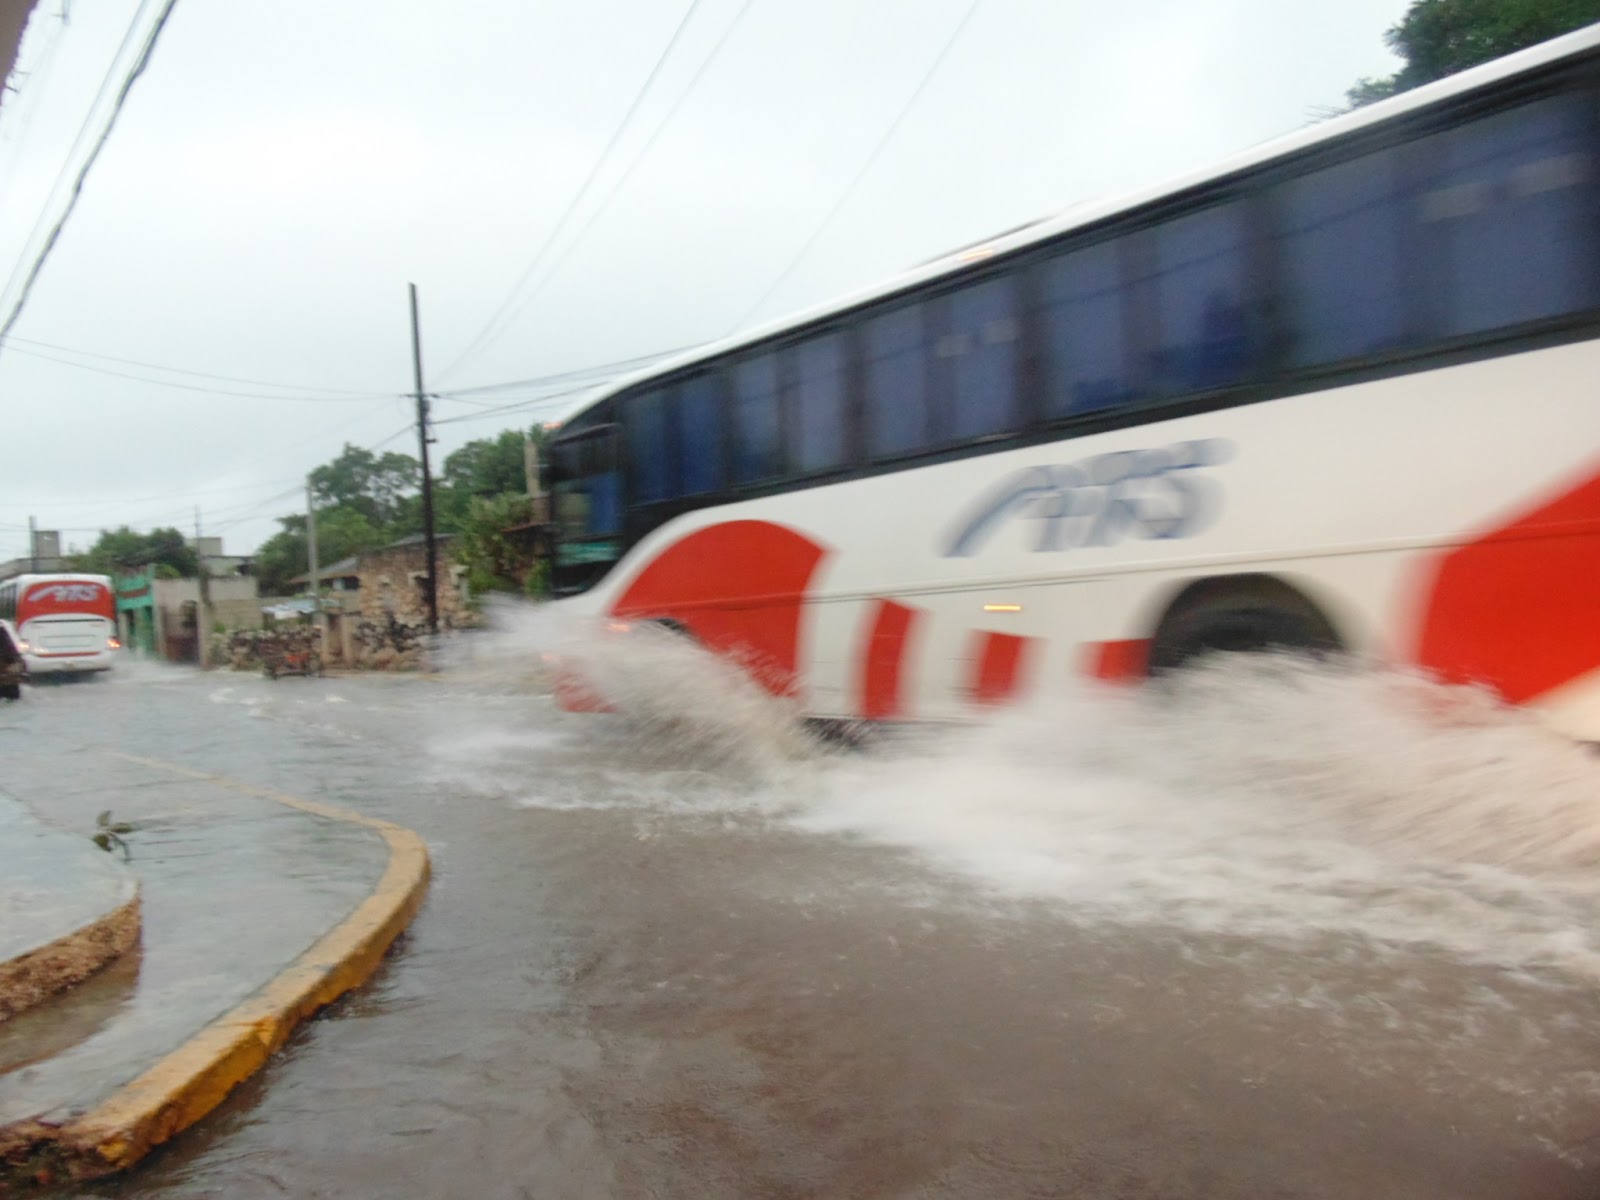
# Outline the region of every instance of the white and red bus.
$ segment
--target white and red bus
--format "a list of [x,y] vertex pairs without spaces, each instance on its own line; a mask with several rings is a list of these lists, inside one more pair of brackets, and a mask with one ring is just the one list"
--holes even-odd
[[24,574],[0,582],[0,618],[12,623],[30,676],[58,673],[104,671],[113,667],[119,646],[113,585],[108,576],[88,574]]
[[1216,650],[1345,648],[1495,689],[1509,701],[1542,706],[1561,729],[1600,738],[1600,25],[1316,126],[1122,203],[1087,208],[995,240],[862,294],[630,377],[566,422],[548,454],[556,533],[550,571],[559,604],[599,618],[660,621],[764,668],[765,679],[823,719],[945,719],[1037,694],[1066,674],[1135,679]]

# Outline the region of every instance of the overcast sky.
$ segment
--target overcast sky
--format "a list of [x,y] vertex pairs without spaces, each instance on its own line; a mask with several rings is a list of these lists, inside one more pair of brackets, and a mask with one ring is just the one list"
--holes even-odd
[[[250,552],[303,502],[295,489],[346,442],[415,452],[407,282],[419,286],[426,386],[440,398],[435,465],[462,442],[566,411],[556,385],[447,394],[570,372],[707,340],[870,283],[932,255],[1079,202],[1160,180],[1298,128],[1336,104],[1355,79],[1396,69],[1381,36],[1402,14],[1406,0],[793,0],[462,0],[448,5],[417,0],[179,0],[0,356],[0,561],[25,554],[28,517],[85,548],[103,527],[172,525],[224,536],[230,553]],[[12,310],[20,284],[162,0],[70,0],[39,0],[0,119],[0,322]]]

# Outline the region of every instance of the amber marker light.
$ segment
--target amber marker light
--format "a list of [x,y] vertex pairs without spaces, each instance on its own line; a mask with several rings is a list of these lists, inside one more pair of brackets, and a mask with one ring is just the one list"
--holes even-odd
[[1014,613],[1022,611],[1022,605],[1016,604],[987,603],[983,605],[983,611],[987,612],[1002,613]]

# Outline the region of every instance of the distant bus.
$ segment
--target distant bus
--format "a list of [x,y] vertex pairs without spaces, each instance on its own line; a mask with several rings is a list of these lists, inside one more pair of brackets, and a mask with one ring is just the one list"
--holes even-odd
[[1092,206],[999,238],[867,292],[631,377],[566,422],[548,454],[556,534],[550,574],[561,605],[614,622],[659,621],[741,661],[816,717],[877,720],[948,719],[1039,694],[1069,675],[1134,680],[1215,652],[1281,647],[1357,651],[1542,707],[1560,729],[1600,738],[1600,25],[1316,126],[1122,203]]
[[113,586],[109,576],[87,574],[24,574],[0,582],[0,618],[12,623],[30,676],[56,673],[105,671],[114,665],[119,646]]

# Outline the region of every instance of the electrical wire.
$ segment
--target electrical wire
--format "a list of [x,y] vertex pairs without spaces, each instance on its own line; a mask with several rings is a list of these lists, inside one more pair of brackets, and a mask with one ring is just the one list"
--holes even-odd
[[[701,63],[687,85],[614,183],[599,205],[591,211],[589,218],[551,263],[539,279],[492,334],[482,335],[475,344],[480,351],[502,336],[556,275],[560,268],[584,239],[648,155],[658,139],[697,87],[751,7],[753,0],[744,0],[738,11]],[[450,366],[452,370],[466,358],[464,353]]]
[[27,274],[15,304],[0,329],[0,340],[8,334],[18,320],[47,259],[57,242],[80,197],[89,173],[113,130],[134,84],[146,68],[156,45],[178,0],[167,0],[145,39],[137,58],[125,77],[116,97],[113,107],[100,134],[75,179],[66,207],[56,221]]
[[[131,380],[153,386],[200,393],[210,396],[219,396],[289,402],[333,403],[364,402],[380,396],[403,397],[403,393],[366,393],[311,395],[299,395],[243,391],[175,381],[77,362],[35,350],[12,346],[12,352],[101,375]],[[0,347],[8,340],[0,337]]]
[[124,59],[135,42],[143,17],[153,0],[140,0],[120,42],[108,63],[97,88],[70,143],[55,177],[46,193],[43,205],[23,244],[23,252],[7,277],[4,288],[0,290],[0,297],[9,296],[29,249],[46,227],[52,203],[68,177],[80,148],[85,142],[94,119],[111,90],[117,67]]
[[[51,69],[57,60],[57,51],[64,37],[67,26],[65,3],[57,15],[52,36],[35,61],[30,63],[26,71],[13,70],[11,89],[16,98],[10,101],[9,115],[20,108],[15,136],[9,140],[11,163],[0,164],[0,209],[2,211],[11,185],[21,173],[13,165],[21,161],[39,104],[33,98],[42,92],[48,81]],[[15,83],[19,76],[26,80],[25,84]]]
[[551,249],[586,196],[635,116],[700,4],[702,0],[692,0],[610,138],[595,161],[590,171],[538,250],[502,303],[471,342],[437,377],[442,380],[450,375],[490,337],[490,331],[501,318]]
[[613,361],[543,376],[430,394],[436,398],[470,402],[467,398],[485,393],[511,390],[562,382],[596,375],[612,377],[634,367],[639,367],[697,348],[697,344],[689,344],[631,358]]
[[[50,357],[39,353],[40,350],[52,350],[62,353],[124,365],[141,367],[173,374],[303,392],[315,393],[319,396],[343,396],[367,399],[398,394],[386,392],[364,392],[351,389],[313,387],[309,385],[287,384],[253,378],[229,376],[108,355],[11,335],[0,340],[0,345],[12,344],[19,354],[33,353],[40,357]],[[55,361],[76,365],[65,359],[51,359]],[[35,347],[31,352],[23,347]]]
[[591,384],[540,396],[528,400],[515,402],[492,409],[445,418],[430,423],[434,425],[442,425],[479,420],[489,417],[512,412],[529,411],[544,407],[554,401],[574,396],[593,393],[601,384]]
[[767,302],[788,279],[821,237],[882,153],[950,53],[983,1],[971,0],[969,6],[891,123],[841,194],[788,264],[745,314],[728,331],[728,336],[746,327]]

